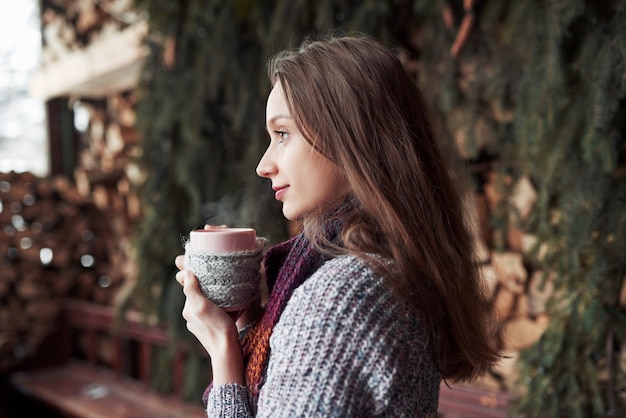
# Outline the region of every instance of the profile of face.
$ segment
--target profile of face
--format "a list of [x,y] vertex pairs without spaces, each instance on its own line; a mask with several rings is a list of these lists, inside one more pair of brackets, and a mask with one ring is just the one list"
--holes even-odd
[[349,190],[349,185],[340,168],[317,151],[304,137],[291,114],[281,83],[277,82],[268,96],[266,112],[266,127],[270,137],[270,143],[256,169],[258,175],[271,180],[276,199],[283,203],[283,215],[290,220],[299,220],[316,210],[342,200]]

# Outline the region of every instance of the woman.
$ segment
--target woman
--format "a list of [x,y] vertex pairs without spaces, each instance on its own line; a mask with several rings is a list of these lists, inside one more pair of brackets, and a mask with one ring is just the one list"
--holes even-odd
[[257,168],[257,174],[271,180],[276,199],[282,202],[286,219],[303,221],[303,233],[268,250],[264,260],[269,297],[263,313],[249,327],[241,343],[234,320],[201,295],[195,276],[182,268],[182,255],[175,260],[181,271],[176,274],[187,298],[183,312],[188,328],[206,348],[212,360],[213,383],[207,399],[209,416],[436,416],[440,380],[466,381],[486,371],[498,357],[490,332],[487,309],[473,255],[472,240],[464,223],[463,205],[434,134],[423,97],[396,58],[378,42],[368,37],[342,37],[307,43],[297,50],[280,53],[269,62],[269,74],[273,87],[267,102],[266,122],[271,141]]

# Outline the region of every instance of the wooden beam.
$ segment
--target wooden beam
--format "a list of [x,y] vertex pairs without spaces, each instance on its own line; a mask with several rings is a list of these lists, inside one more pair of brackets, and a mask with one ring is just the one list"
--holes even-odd
[[76,136],[73,123],[73,113],[66,98],[55,98],[45,102],[46,110],[47,128],[49,144],[50,166],[50,175],[62,174],[72,179],[76,160]]
[[93,43],[83,50],[68,53],[60,59],[40,69],[33,79],[30,90],[31,95],[46,101],[52,98],[69,96],[93,98],[100,98],[122,91],[129,90],[135,87],[139,78],[143,60],[148,55],[148,48],[142,43],[147,31],[147,24],[141,21],[115,34],[108,35]]

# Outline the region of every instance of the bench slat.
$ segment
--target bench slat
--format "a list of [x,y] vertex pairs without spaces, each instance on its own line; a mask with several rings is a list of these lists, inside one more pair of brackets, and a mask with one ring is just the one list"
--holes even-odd
[[508,404],[510,401],[510,395],[500,392],[493,392],[478,390],[458,385],[450,387],[443,381],[440,387],[439,408],[439,416],[443,418],[453,418],[458,417],[467,418],[471,417],[490,418],[506,418],[508,415]]
[[82,362],[72,362],[61,367],[26,373],[17,373],[12,376],[12,384],[25,395],[36,398],[70,417],[101,418],[193,418],[207,417],[204,409],[199,405],[190,405],[170,396],[158,395],[151,391],[147,385],[118,376],[113,372],[92,366]]

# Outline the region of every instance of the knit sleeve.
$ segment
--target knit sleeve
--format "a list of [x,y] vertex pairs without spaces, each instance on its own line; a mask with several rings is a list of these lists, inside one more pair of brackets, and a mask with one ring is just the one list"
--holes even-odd
[[217,385],[209,392],[207,402],[207,417],[236,418],[246,418],[252,416],[249,404],[249,395],[246,387],[236,384]]
[[426,334],[421,323],[413,312],[383,284],[361,260],[350,256],[343,256],[327,262],[294,293],[273,332],[270,342],[271,351],[265,381],[259,393],[257,416],[285,417],[304,416],[342,417],[383,416],[436,416],[440,378],[431,356]]

